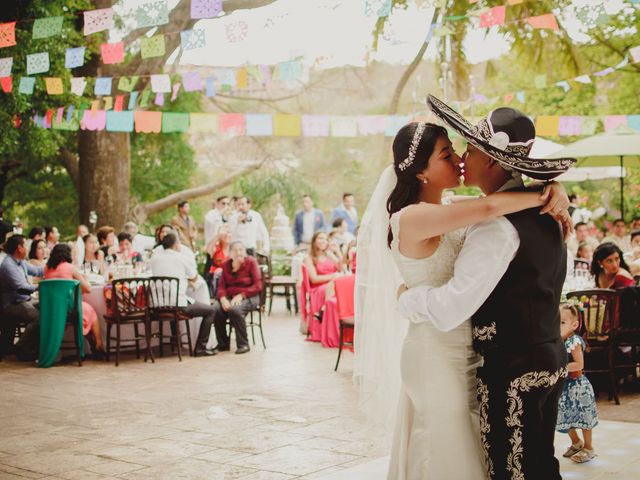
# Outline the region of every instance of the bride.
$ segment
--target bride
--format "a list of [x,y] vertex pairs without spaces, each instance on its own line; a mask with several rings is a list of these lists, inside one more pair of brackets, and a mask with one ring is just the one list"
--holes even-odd
[[443,190],[459,186],[461,159],[455,154],[445,128],[429,123],[411,123],[400,129],[393,142],[394,163],[383,172],[363,218],[358,240],[358,265],[356,287],[356,325],[354,378],[360,389],[361,406],[371,419],[388,427],[397,409],[388,479],[393,480],[444,479],[482,479],[486,477],[479,440],[475,383],[475,371],[481,360],[472,350],[470,321],[449,332],[438,331],[429,322],[403,323],[397,319],[395,293],[401,282],[411,287],[421,284],[441,286],[451,278],[455,261],[464,241],[465,227],[490,218],[544,205],[543,212],[555,210],[568,203],[563,188],[557,184],[551,184],[542,192],[502,192],[466,201],[455,201],[448,205],[441,204]]

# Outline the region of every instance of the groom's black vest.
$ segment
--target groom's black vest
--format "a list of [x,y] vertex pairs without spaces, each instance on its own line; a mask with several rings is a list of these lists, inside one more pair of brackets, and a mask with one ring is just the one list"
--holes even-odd
[[[499,283],[486,301],[472,317],[474,349],[486,356],[511,357],[535,355],[538,346],[551,343],[561,345],[560,332],[559,307],[562,287],[566,274],[566,249],[559,224],[548,215],[540,215],[538,207],[509,215],[505,217],[516,229],[521,242],[515,256]],[[545,364],[548,369],[559,368],[566,363],[566,356],[557,345],[548,349],[552,358],[546,358],[543,362],[525,360],[525,363]],[[525,370],[532,365],[519,365]]]

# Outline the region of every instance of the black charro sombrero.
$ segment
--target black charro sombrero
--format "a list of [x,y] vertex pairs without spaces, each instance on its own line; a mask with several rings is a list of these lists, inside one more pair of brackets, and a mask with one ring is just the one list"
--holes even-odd
[[549,180],[568,170],[577,160],[572,158],[546,159],[536,159],[528,157],[535,139],[535,127],[532,121],[523,113],[513,108],[499,108],[491,112],[475,126],[433,95],[428,95],[427,104],[434,114],[463,137],[471,144],[502,164],[506,168],[518,171],[532,178],[543,180]]

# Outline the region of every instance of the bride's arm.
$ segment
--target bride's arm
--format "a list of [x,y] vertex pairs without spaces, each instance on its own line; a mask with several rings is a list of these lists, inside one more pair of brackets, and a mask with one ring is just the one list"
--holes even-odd
[[[413,205],[406,209],[400,219],[403,240],[410,243],[423,241],[457,229],[475,224],[485,220],[528,209],[545,205],[541,213],[564,210],[562,199],[557,194],[549,197],[549,188],[542,193],[538,192],[499,192],[485,197],[447,205],[442,205],[423,203]],[[558,219],[562,219],[562,212]]]

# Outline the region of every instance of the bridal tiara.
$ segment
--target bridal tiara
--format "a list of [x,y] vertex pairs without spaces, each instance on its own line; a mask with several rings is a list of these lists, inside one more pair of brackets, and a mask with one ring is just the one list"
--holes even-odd
[[426,122],[419,122],[414,133],[411,144],[409,150],[408,157],[403,160],[397,167],[402,171],[403,171],[413,164],[418,147],[426,127]]

